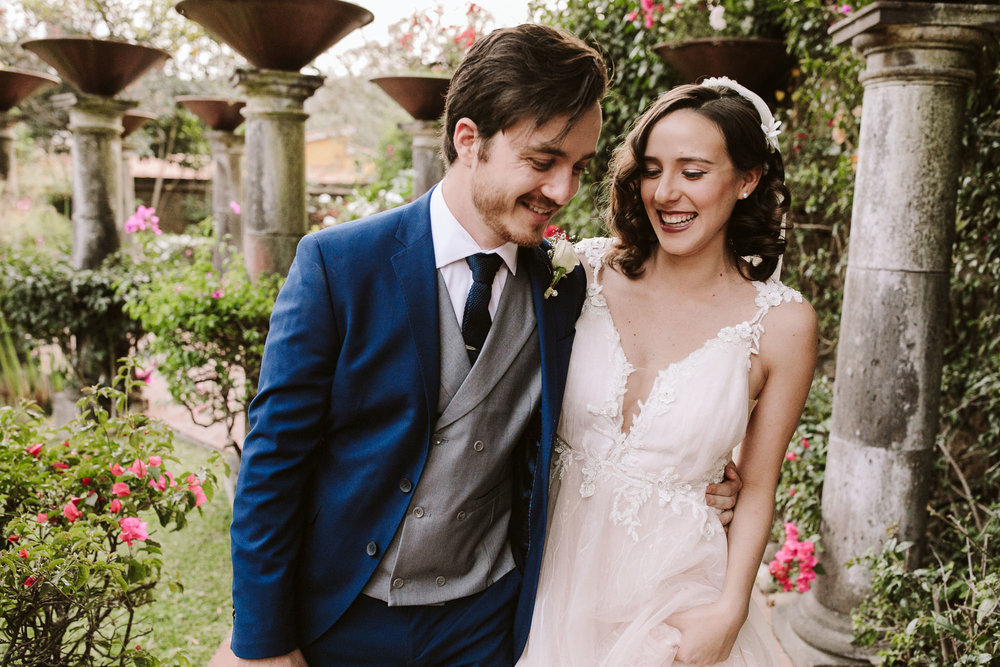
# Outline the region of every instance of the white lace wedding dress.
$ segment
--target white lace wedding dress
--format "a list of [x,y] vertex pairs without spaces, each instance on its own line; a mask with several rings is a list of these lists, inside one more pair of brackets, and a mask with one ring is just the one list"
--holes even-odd
[[[717,600],[723,585],[727,561],[727,540],[716,511],[705,504],[705,486],[722,478],[723,468],[745,433],[749,412],[748,371],[764,328],[763,319],[770,308],[802,297],[776,280],[756,283],[758,311],[751,320],[724,328],[693,353],[659,372],[646,401],[641,402],[629,432],[624,430],[622,406],[627,380],[633,369],[625,355],[602,292],[601,271],[610,239],[588,239],[577,246],[585,253],[594,274],[577,327],[553,462],[548,528],[538,591],[527,645],[519,667],[628,667],[674,665],[680,632],[663,621],[673,613]],[[776,665],[777,646],[754,604],[726,665]]]

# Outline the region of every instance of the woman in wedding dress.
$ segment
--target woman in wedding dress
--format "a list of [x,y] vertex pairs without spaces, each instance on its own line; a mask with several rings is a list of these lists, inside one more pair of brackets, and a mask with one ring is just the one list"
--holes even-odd
[[[789,200],[776,140],[777,124],[761,98],[729,79],[714,79],[665,92],[638,120],[613,160],[608,218],[612,239],[589,239],[576,246],[589,276],[588,296],[578,323],[557,439],[548,530],[530,634],[519,666],[774,665],[777,651],[767,626],[749,606],[751,591],[772,520],[774,492],[786,447],[798,422],[813,375],[817,343],[816,315],[799,294],[776,279],[785,244],[782,223]],[[727,536],[705,498],[706,485],[721,480],[723,468],[738,446],[737,463],[743,486]]]

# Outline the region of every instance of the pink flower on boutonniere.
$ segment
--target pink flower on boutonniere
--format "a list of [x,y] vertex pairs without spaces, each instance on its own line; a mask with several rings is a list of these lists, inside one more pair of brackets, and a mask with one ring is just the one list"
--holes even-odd
[[550,246],[547,252],[549,262],[553,277],[551,283],[542,296],[547,299],[551,296],[557,296],[558,292],[555,289],[556,284],[580,263],[572,244],[563,230],[556,225],[550,225],[546,228],[545,237]]

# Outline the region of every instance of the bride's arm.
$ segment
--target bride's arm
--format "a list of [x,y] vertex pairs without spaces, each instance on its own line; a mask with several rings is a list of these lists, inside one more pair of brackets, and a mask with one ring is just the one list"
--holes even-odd
[[773,519],[774,497],[781,465],[790,439],[799,421],[813,376],[817,353],[817,324],[815,312],[808,304],[791,302],[768,313],[767,334],[762,341],[758,359],[766,376],[740,450],[738,465],[743,484],[728,535],[728,564],[722,596],[717,603],[675,615],[668,621],[683,633],[677,660],[694,664],[708,664],[726,659],[747,616],[752,589]]

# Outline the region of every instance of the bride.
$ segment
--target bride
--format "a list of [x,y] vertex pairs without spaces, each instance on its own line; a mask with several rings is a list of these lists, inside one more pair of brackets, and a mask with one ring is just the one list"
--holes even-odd
[[[781,284],[776,277],[785,245],[782,221],[789,204],[774,118],[760,97],[729,79],[714,79],[665,92],[637,121],[613,160],[608,224],[614,238],[585,240],[576,247],[588,271],[588,297],[578,323],[557,440],[547,538],[528,642],[519,666],[776,665],[776,650],[766,625],[749,610],[751,590],[772,520],[774,493],[784,452],[801,414],[815,367],[817,334],[816,314],[797,292]],[[721,479],[723,468],[738,445],[737,465],[744,485],[727,535],[703,496],[707,485]]]

